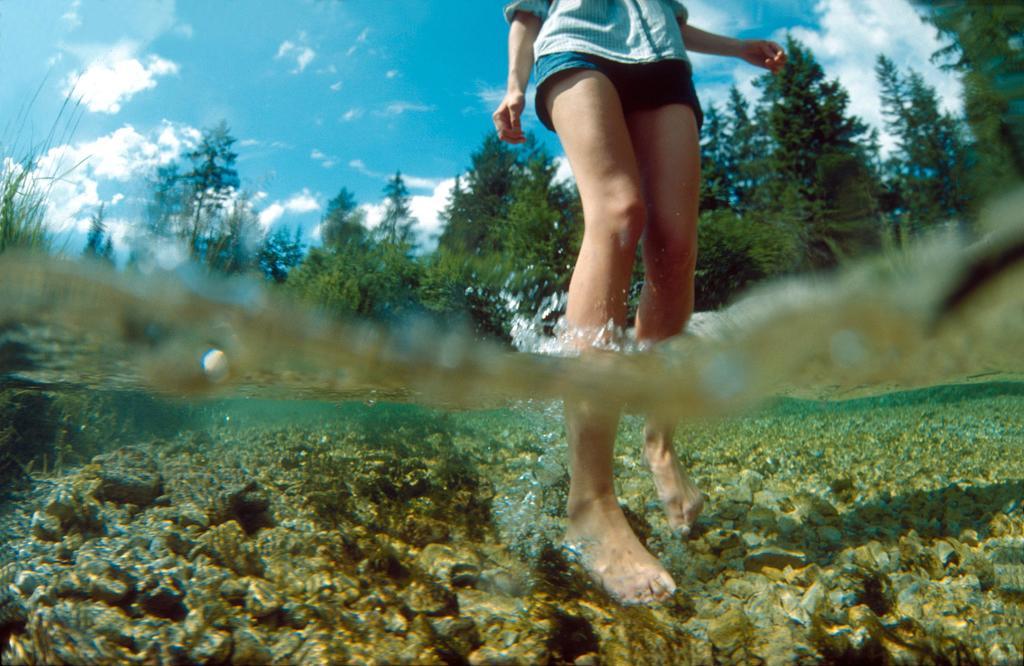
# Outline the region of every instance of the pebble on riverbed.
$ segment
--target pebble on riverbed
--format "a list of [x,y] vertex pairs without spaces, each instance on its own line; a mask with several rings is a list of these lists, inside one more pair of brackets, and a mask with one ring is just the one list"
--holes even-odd
[[[185,443],[165,442],[109,452],[92,464],[38,486],[32,499],[5,518],[14,560],[0,574],[0,630],[4,664],[67,662],[168,663],[317,663],[331,661],[378,663],[813,663],[870,657],[914,664],[966,653],[982,664],[1018,661],[1024,637],[1024,525],[1020,481],[983,481],[979,471],[964,468],[956,481],[932,481],[918,469],[887,465],[889,475],[907,474],[899,484],[877,474],[885,447],[864,452],[865,460],[830,461],[841,473],[832,478],[818,455],[842,457],[851,451],[793,446],[792,454],[760,470],[741,467],[734,461],[766,459],[751,451],[719,453],[720,440],[754,448],[765,439],[784,442],[770,419],[752,418],[732,425],[740,434],[710,430],[707,441],[689,443],[707,451],[694,475],[709,489],[707,508],[690,542],[673,540],[659,513],[647,510],[651,482],[637,473],[621,474],[623,499],[652,549],[667,563],[681,589],[671,603],[650,608],[620,608],[597,589],[552,547],[525,561],[487,514],[490,499],[517,485],[522,473],[517,449],[487,449],[488,463],[462,464],[481,446],[470,438],[402,453],[330,433],[337,446],[311,446],[324,435],[300,431],[228,433],[198,449]],[[565,489],[557,478],[537,496],[545,515],[559,515]],[[827,425],[801,422],[809,434]],[[617,458],[625,466],[628,447]]]

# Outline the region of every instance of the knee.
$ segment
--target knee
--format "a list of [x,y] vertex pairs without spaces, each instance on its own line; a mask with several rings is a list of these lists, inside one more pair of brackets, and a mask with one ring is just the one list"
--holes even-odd
[[649,268],[657,268],[659,272],[666,272],[692,274],[696,268],[697,258],[697,239],[695,231],[688,229],[674,228],[666,232],[655,232],[649,228],[651,236],[645,243],[645,258]]
[[599,202],[596,202],[594,213],[586,223],[586,234],[603,243],[610,243],[617,249],[630,253],[634,252],[644,231],[647,220],[646,205],[639,193],[609,191],[604,194]]

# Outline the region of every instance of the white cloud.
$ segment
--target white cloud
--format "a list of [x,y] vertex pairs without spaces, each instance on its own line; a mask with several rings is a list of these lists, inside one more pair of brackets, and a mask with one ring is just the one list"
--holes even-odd
[[360,46],[365,43],[368,37],[370,30],[369,28],[364,28],[356,38],[354,43],[347,49],[346,54],[348,56],[353,56]]
[[111,133],[90,141],[53,147],[41,156],[34,170],[35,183],[47,193],[46,222],[54,232],[78,228],[102,202],[113,208],[125,200],[125,195],[119,191],[104,199],[100,191],[115,186],[119,189],[132,188],[140,176],[150,174],[156,167],[165,165],[177,159],[181,153],[198,143],[201,133],[195,128],[165,121],[160,127],[145,134],[139,132],[132,125],[125,125]]
[[265,230],[275,223],[278,219],[282,217],[285,211],[284,206],[278,202],[274,202],[261,211],[258,216],[259,223]]
[[316,198],[310,192],[307,187],[300,192],[295,194],[284,202],[284,206],[287,211],[294,213],[302,213],[318,211],[321,207]]
[[81,26],[82,23],[79,11],[81,4],[81,0],[72,0],[65,13],[61,16],[61,20],[65,22],[69,30],[74,30]]
[[341,116],[341,120],[348,122],[355,120],[361,117],[364,113],[363,109],[357,107],[353,107],[348,110]]
[[411,197],[410,208],[418,223],[416,230],[421,251],[429,251],[436,247],[437,240],[442,230],[442,222],[440,218],[440,214],[446,206],[455,182],[454,177],[438,182],[430,195],[418,195]]
[[390,116],[400,115],[407,112],[426,112],[433,111],[436,107],[419,103],[403,101],[396,101],[388,104],[380,114]]
[[296,193],[284,201],[274,201],[261,211],[258,215],[258,219],[264,230],[269,229],[273,224],[287,213],[298,214],[313,212],[320,210],[321,206],[316,196],[311,193],[307,187],[300,192]]
[[558,182],[575,182],[574,176],[571,169],[568,158],[564,155],[561,155],[554,158],[554,162],[556,166],[554,180]]
[[186,23],[182,23],[175,26],[173,30],[175,34],[187,40],[192,38],[194,35],[194,30],[191,24]]
[[337,158],[333,156],[328,155],[317,149],[313,149],[310,154],[310,158],[320,163],[325,168],[331,168],[337,164]]
[[306,44],[306,34],[300,31],[297,43],[287,39],[280,44],[274,59],[286,59],[295,62],[295,68],[290,72],[293,74],[299,74],[316,58],[316,52]]
[[[415,189],[435,189],[445,182],[446,179],[429,178],[411,175],[403,173],[402,177],[407,187]],[[360,159],[354,159],[349,161],[348,166],[351,168],[368,177],[380,180],[386,180],[392,177],[392,174],[387,174],[372,170],[366,166],[364,162]]]
[[330,90],[334,92],[336,92],[340,91],[343,85],[342,81],[338,81],[330,85]]
[[748,6],[750,0],[743,0],[724,3],[720,0],[686,0],[685,4],[689,13],[689,22],[703,30],[719,34],[734,35],[749,27],[750,22]]
[[910,67],[919,72],[930,85],[935,87],[942,106],[946,111],[959,112],[962,86],[957,76],[943,70],[930,62],[931,55],[944,45],[938,38],[935,28],[923,21],[915,8],[906,0],[819,0],[815,6],[819,29],[793,28],[792,34],[812,50],[830,78],[837,77],[850,95],[850,111],[883,131],[883,148],[891,147],[894,141],[885,135],[879,100],[880,90],[874,73],[875,59],[880,52],[890,57],[901,70]]
[[387,79],[392,79],[397,77],[399,73],[398,70],[392,69],[387,71],[385,75]]
[[436,189],[445,179],[427,178],[403,174],[403,179],[408,187],[416,189]]
[[141,60],[136,56],[137,44],[125,41],[117,44],[105,53],[89,62],[83,72],[73,72],[64,80],[63,95],[79,98],[88,110],[94,112],[119,113],[122,104],[128,101],[138,92],[157,87],[156,77],[178,74],[179,66],[175,63],[155,55],[150,55]]

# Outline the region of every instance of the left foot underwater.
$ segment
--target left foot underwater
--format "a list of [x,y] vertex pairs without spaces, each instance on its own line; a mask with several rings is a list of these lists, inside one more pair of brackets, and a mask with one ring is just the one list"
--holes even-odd
[[669,525],[675,533],[685,537],[689,536],[702,510],[704,502],[703,494],[686,473],[673,448],[671,438],[648,431],[645,440],[645,457],[652,474],[658,496],[664,508]]

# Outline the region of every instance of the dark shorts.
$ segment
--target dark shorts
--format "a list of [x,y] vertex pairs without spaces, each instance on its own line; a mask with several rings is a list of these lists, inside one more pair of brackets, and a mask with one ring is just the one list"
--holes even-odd
[[564,72],[581,69],[596,70],[608,77],[616,89],[625,115],[635,110],[651,109],[674,103],[681,103],[691,107],[697,120],[698,129],[703,125],[703,115],[693,82],[690,64],[682,60],[674,59],[643,63],[623,63],[580,52],[566,52],[550,54],[540,57],[535,64],[535,79],[538,83],[535,102],[537,115],[546,128],[554,131],[547,109],[547,95],[553,82]]

